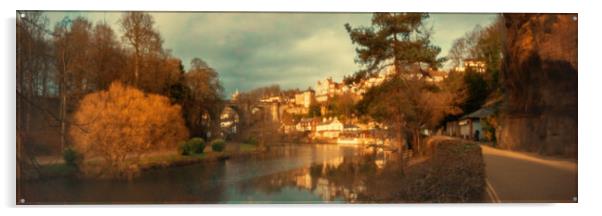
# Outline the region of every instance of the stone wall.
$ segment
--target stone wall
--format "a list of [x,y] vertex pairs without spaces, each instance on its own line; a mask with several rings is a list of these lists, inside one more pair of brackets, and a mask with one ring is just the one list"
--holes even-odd
[[499,146],[506,149],[528,151],[535,152],[547,155],[560,155],[572,157],[577,157],[577,121],[571,117],[554,116],[546,115],[542,115],[537,117],[509,117],[503,118],[499,129],[497,135]]
[[504,18],[505,24],[504,57],[501,76],[502,84],[506,97],[500,111],[500,122],[497,132],[498,143],[502,148],[532,151],[545,154],[556,154],[576,156],[577,148],[577,108],[578,104],[577,81],[577,29],[576,14],[505,14]]

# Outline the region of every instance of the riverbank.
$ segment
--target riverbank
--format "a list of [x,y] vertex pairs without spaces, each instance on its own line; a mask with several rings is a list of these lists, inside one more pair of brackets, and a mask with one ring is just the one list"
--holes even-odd
[[394,203],[455,202],[481,202],[480,189],[481,171],[480,146],[463,143],[442,142],[435,145],[433,155],[427,154],[422,157],[412,156],[405,161],[399,152],[387,151],[375,151],[365,146],[346,146],[331,144],[306,145],[302,144],[278,144],[266,151],[260,151],[252,146],[232,145],[225,152],[236,152],[227,163],[217,162],[227,154],[209,151],[204,154],[188,156],[170,155],[145,156],[143,161],[146,171],[136,173],[131,179],[109,178],[97,178],[80,175],[66,178],[61,177],[19,182],[20,197],[24,197],[28,203],[139,203],[205,203],[288,202],[292,203],[305,202]]
[[[396,202],[400,203],[447,202],[483,202],[485,193],[485,178],[484,163],[481,146],[477,143],[456,139],[448,139],[440,137],[431,137],[428,141],[425,155],[418,157],[411,157],[402,165],[394,160],[388,161],[386,166],[378,166],[380,159],[371,162],[367,160],[365,166],[375,169],[361,177],[366,183],[365,188],[374,188],[374,190],[357,191],[358,195],[357,202],[366,202],[387,203]],[[284,156],[267,154],[256,146],[242,143],[228,143],[225,152],[213,152],[207,147],[208,151],[201,154],[189,155],[181,155],[176,152],[157,154],[148,154],[142,157],[138,167],[141,172],[153,170],[161,172],[172,167],[180,167],[184,168],[194,164],[220,167],[218,161],[229,159],[241,159],[247,157],[252,157],[251,161],[259,161],[270,160],[274,157]],[[60,163],[46,165],[42,170],[42,177],[56,177],[79,176],[77,170]],[[330,179],[328,178],[343,175],[347,167],[354,163],[327,168],[329,172],[321,178],[331,181],[344,181],[336,178]],[[101,167],[102,161],[89,160],[87,165]],[[387,190],[379,190],[382,186],[386,186]],[[370,154],[369,158],[378,156]],[[274,172],[271,169],[265,172]],[[356,150],[362,152],[361,148]]]
[[[190,165],[200,163],[209,163],[232,158],[238,158],[258,154],[262,152],[256,145],[244,143],[227,143],[225,152],[213,152],[208,145],[202,154],[186,155],[181,155],[178,151],[158,152],[149,153],[141,156],[138,166],[140,171]],[[79,173],[77,168],[66,165],[60,156],[44,157],[38,161],[39,166],[35,169],[36,174],[28,178],[50,178],[75,176]],[[103,163],[103,158],[91,158],[81,162],[81,165],[87,167],[87,169],[100,169]]]

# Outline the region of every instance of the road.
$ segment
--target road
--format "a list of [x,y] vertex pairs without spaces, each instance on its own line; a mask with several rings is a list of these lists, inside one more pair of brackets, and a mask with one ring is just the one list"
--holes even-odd
[[557,202],[577,202],[577,162],[573,161],[553,158],[549,158],[536,155],[497,149],[482,144],[482,151],[486,165],[487,183],[486,195],[489,202]]

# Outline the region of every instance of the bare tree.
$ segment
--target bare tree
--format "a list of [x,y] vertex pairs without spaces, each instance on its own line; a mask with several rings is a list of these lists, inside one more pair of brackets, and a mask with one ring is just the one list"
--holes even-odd
[[71,20],[65,19],[55,26],[53,43],[55,50],[57,74],[56,81],[58,88],[58,92],[60,100],[59,116],[60,126],[60,141],[61,149],[65,148],[66,136],[65,134],[67,126],[66,118],[67,112],[67,104],[68,90],[67,86],[68,74],[69,73],[68,69],[72,61],[71,57],[73,52],[75,52],[73,46],[69,43],[70,37],[68,28]]
[[93,79],[95,81],[94,88],[99,89],[106,89],[114,80],[124,80],[126,77],[122,77],[125,72],[126,56],[120,44],[116,39],[114,32],[108,24],[104,23],[97,23],[93,30],[90,49],[90,53],[92,61],[92,65],[89,69]]
[[86,19],[82,17],[78,17],[73,20],[66,18],[55,26],[53,37],[53,44],[55,52],[55,66],[57,69],[56,80],[59,90],[60,106],[59,113],[61,150],[67,145],[66,131],[69,126],[69,112],[82,97],[93,90],[90,85],[93,79],[89,69],[91,65],[92,60],[89,55],[92,24]]
[[140,72],[145,55],[153,51],[160,50],[162,41],[157,31],[153,29],[154,21],[150,14],[141,12],[125,12],[120,21],[121,27],[124,34],[122,38],[125,43],[133,50],[134,65],[133,66],[133,83],[135,86],[139,86],[140,76]]
[[48,20],[41,12],[18,12],[16,27],[16,76],[17,80],[16,87],[16,107],[17,117],[16,128],[17,132],[16,136],[17,152],[17,178],[20,178],[23,170],[36,166],[31,150],[27,145],[30,140],[31,132],[32,112],[36,111],[35,98],[40,95],[45,96],[49,93],[48,89],[50,76],[49,72],[51,68],[49,52],[51,48],[46,37],[47,33],[46,27],[48,24]]
[[39,12],[24,12],[22,17],[17,20],[17,90],[19,97],[17,101],[18,119],[18,128],[26,130],[29,128],[30,116],[31,110],[29,105],[21,100],[21,97],[25,97],[32,102],[33,98],[38,95],[48,95],[49,70],[50,68],[49,59],[49,53],[50,47],[47,41],[45,29],[48,24],[48,19]]

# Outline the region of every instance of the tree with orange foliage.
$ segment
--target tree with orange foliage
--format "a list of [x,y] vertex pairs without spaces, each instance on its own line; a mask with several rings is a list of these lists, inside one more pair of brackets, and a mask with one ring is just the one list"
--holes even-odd
[[181,107],[177,105],[172,105],[167,97],[153,94],[147,94],[135,88],[124,85],[119,82],[115,82],[106,90],[88,94],[82,99],[77,110],[74,115],[73,125],[70,130],[75,149],[87,158],[100,157],[106,162],[105,166],[109,169],[111,174],[128,174],[137,171],[141,155],[150,152],[170,150],[178,148],[178,143],[187,139],[188,135],[181,113]]

